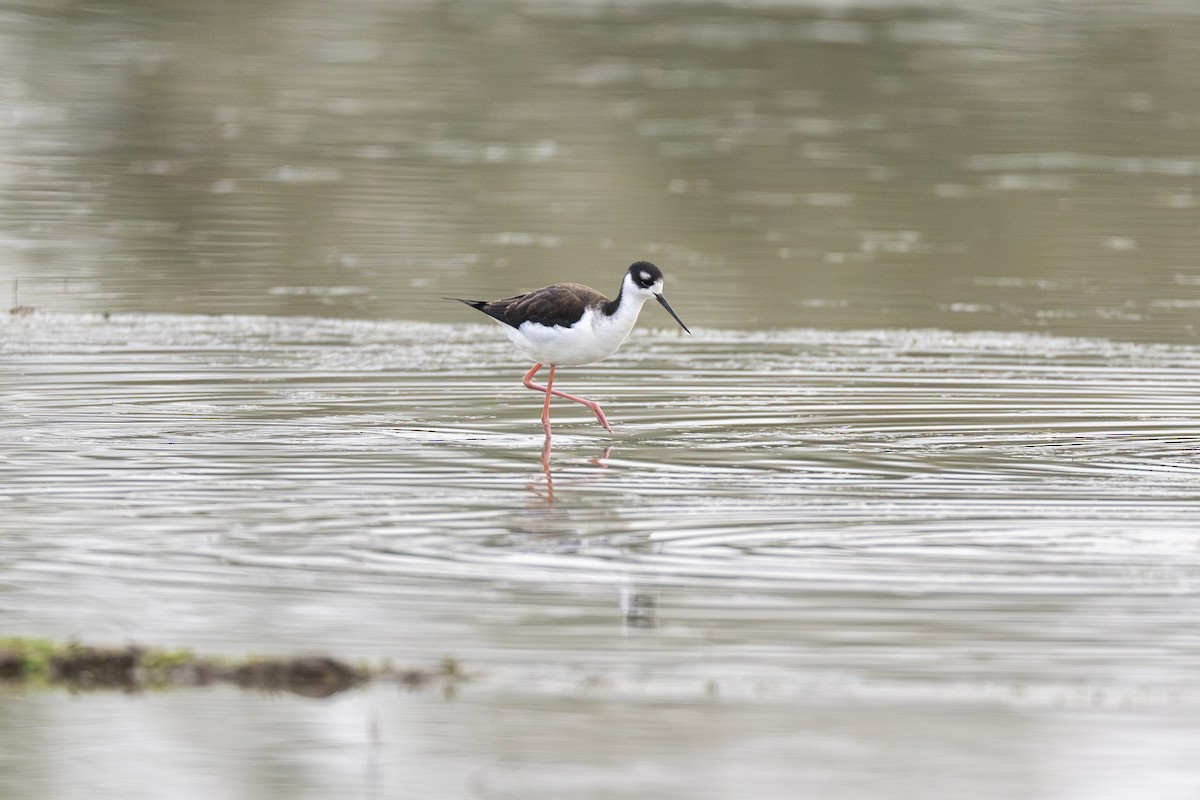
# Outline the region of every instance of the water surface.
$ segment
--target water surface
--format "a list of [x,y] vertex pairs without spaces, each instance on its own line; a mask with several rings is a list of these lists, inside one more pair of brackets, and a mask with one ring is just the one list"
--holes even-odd
[[[4,614],[11,633],[176,645],[220,652],[322,651],[419,663],[454,655],[476,676],[457,700],[390,700],[384,687],[334,705],[350,716],[297,708],[312,739],[290,745],[289,759],[342,740],[337,770],[316,781],[378,789],[409,779],[394,759],[418,745],[407,735],[379,733],[381,715],[419,713],[453,742],[430,752],[419,746],[421,779],[442,785],[466,760],[476,778],[445,796],[505,791],[552,797],[560,780],[581,780],[597,792],[694,792],[688,774],[713,756],[714,741],[677,742],[660,762],[677,723],[751,750],[728,765],[762,766],[761,790],[784,793],[794,779],[828,787],[844,769],[893,772],[895,764],[849,753],[909,724],[935,737],[910,758],[940,761],[971,746],[953,732],[1039,737],[1125,711],[1137,725],[1190,727],[1200,700],[1195,673],[1200,440],[1195,427],[1198,349],[1037,335],[903,330],[766,332],[638,330],[627,348],[602,366],[561,372],[562,384],[604,402],[616,433],[606,435],[582,408],[555,405],[556,436],[544,471],[538,399],[518,384],[522,367],[492,327],[298,318],[44,314],[4,321],[7,409],[0,431],[4,444]],[[655,755],[644,768],[629,752],[610,767],[566,748],[576,767],[559,768],[510,739],[509,728],[565,724],[572,713],[620,727]],[[161,698],[136,711],[129,724],[158,708],[189,730],[194,703]],[[1073,784],[1090,755],[1118,745],[1085,741],[1057,766]],[[155,746],[223,761],[226,751],[170,734]],[[256,704],[214,692],[198,707],[253,715]],[[116,788],[142,785],[119,757],[105,777]],[[482,716],[498,740],[464,734]],[[183,795],[210,785],[179,770]],[[23,698],[23,717],[58,700]],[[999,797],[1021,780],[1012,776],[991,784]],[[832,747],[842,767],[814,767]]]
[[[794,636],[848,643],[869,632],[861,679],[903,684],[905,672],[872,650],[932,634],[951,617],[968,612],[972,637],[963,660],[976,657],[981,623],[1001,639],[988,667],[1017,681],[1031,668],[1045,681],[1054,670],[1037,620],[1047,614],[1096,647],[1095,664],[1107,676],[1117,640],[1133,659],[1164,646],[1143,605],[1195,591],[1197,349],[1039,336],[908,331],[741,333],[700,328],[695,337],[641,330],[622,354],[590,370],[563,371],[560,382],[604,402],[617,427],[610,437],[572,405],[552,409],[558,431],[544,472],[537,398],[519,386],[520,365],[489,326],[376,323],[294,318],[46,315],[9,320],[5,326],[10,411],[5,418],[7,526],[19,545],[10,566],[13,625],[65,637],[89,633],[245,649],[339,643],[345,651],[429,656],[478,647],[537,663],[539,647],[582,636],[597,659],[629,633],[619,621],[653,624],[660,608],[693,619],[700,642],[736,618],[732,645],[780,645],[778,627],[795,627],[770,661],[815,668],[832,656],[844,682],[850,652],[796,649]],[[973,680],[965,664],[935,646],[918,662],[937,678]],[[1086,644],[1074,640],[1059,678],[1069,685]],[[1168,626],[1187,605],[1160,608]],[[188,614],[185,608],[210,591],[215,596]]]

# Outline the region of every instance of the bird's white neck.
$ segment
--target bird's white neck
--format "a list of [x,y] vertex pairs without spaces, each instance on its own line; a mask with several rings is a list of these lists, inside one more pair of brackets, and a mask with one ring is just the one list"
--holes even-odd
[[605,316],[611,319],[622,317],[631,316],[630,327],[636,319],[643,305],[652,295],[649,291],[638,287],[630,275],[625,274],[616,300],[609,302],[604,309]]

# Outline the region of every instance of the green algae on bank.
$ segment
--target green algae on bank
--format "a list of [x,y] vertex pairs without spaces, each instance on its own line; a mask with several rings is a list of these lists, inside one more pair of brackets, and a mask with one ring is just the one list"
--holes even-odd
[[447,658],[435,668],[396,668],[388,664],[378,667],[352,663],[328,656],[257,657],[231,658],[195,655],[192,651],[135,647],[96,647],[73,643],[62,644],[34,638],[0,638],[0,684],[35,686],[61,686],[78,690],[136,690],[198,687],[227,682],[245,689],[289,692],[308,697],[327,697],[376,680],[390,680],[413,689],[437,683],[447,691],[466,678],[455,660]]

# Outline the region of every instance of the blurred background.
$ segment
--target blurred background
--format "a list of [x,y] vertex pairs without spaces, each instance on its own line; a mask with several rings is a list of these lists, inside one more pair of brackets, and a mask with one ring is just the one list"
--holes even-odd
[[0,6],[0,299],[41,309],[234,313],[457,321],[472,317],[437,300],[443,295],[492,297],[570,279],[614,293],[625,265],[645,257],[664,267],[673,304],[692,326],[747,328],[889,326],[1048,331],[1129,339],[1195,341],[1200,282],[1196,243],[1200,228],[1200,6],[1185,0],[904,0],[817,0],[787,3],[487,2],[60,2]]

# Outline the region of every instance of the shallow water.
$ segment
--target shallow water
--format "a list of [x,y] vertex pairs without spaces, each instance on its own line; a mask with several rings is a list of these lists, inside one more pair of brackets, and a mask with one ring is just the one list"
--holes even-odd
[[[1190,2],[659,4],[355,2],[216,5],[206,14],[143,2],[48,8],[0,3],[0,307],[17,307],[0,321],[0,634],[191,648],[205,654],[320,652],[427,667],[450,655],[474,676],[451,697],[378,685],[322,701],[217,690],[126,696],[6,690],[0,696],[0,797],[220,797],[632,797],[889,797],[1194,798],[1200,724],[1200,548],[1200,269],[1196,262],[1200,16]],[[443,296],[494,297],[564,279],[610,291],[635,257],[658,262],[690,338],[651,305],[625,349],[605,363],[560,372],[559,387],[601,401],[616,431],[606,435],[583,408],[555,403],[553,449],[544,451],[537,397],[519,386],[524,365],[495,326]]]
[[[1132,725],[1165,741],[1158,780],[1189,773],[1200,692],[1196,677],[1200,447],[1196,426],[1200,348],[1033,335],[928,331],[638,331],[626,349],[600,366],[560,372],[561,384],[603,401],[616,432],[606,435],[583,409],[555,404],[556,436],[544,471],[538,399],[518,384],[522,368],[494,327],[273,317],[45,314],[3,321],[6,412],[0,424],[5,628],[17,634],[186,646],[213,652],[313,651],[425,664],[452,654],[475,676],[455,700],[398,695],[384,686],[317,708],[314,701],[262,702],[223,690],[138,701],[26,696],[3,701],[36,739],[54,733],[53,751],[101,760],[100,785],[137,796],[168,776],[181,797],[282,782],[292,796],[325,796],[333,786],[375,797],[415,783],[440,796],[557,796],[568,783],[582,796],[727,797],[748,789],[787,797],[797,786],[871,797],[873,780],[846,781],[863,770],[881,780],[933,769],[939,780],[909,778],[898,796],[951,795],[984,779],[983,797],[1123,781],[1147,763],[1124,737],[1081,735],[1095,726]],[[7,754],[6,797],[53,778],[46,763],[20,748]],[[265,748],[215,740],[230,715],[261,732]],[[63,735],[95,714],[117,725],[110,737]],[[121,749],[145,746],[162,755],[150,773],[131,763]],[[1029,739],[1063,748],[1057,759],[1032,752]],[[208,778],[196,759],[245,776]],[[1050,777],[1010,772],[1009,757]]]
[[[586,691],[569,698],[489,693],[452,700],[371,689],[314,704],[223,691],[138,697],[37,694],[3,698],[7,709],[19,712],[21,739],[0,753],[6,796],[90,797],[98,793],[138,797],[160,796],[165,785],[175,797],[249,796],[326,797],[336,793],[360,797],[605,797],[724,798],[751,792],[761,796],[832,795],[851,798],[878,798],[882,784],[893,798],[950,797],[1187,797],[1197,749],[1193,716],[1179,711],[1057,709],[1055,713],[988,704],[864,703],[851,699],[828,704],[783,702],[767,696],[752,702],[596,697]],[[71,780],[72,762],[44,757],[47,752],[67,754],[90,774],[86,785]],[[231,725],[245,734],[231,741]]]
[[[46,315],[10,319],[4,329],[10,407],[2,426],[6,449],[9,618],[16,629],[62,637],[89,635],[244,649],[306,647],[317,641],[343,652],[432,658],[449,651],[471,661],[534,664],[561,647],[589,653],[565,673],[605,666],[619,644],[623,671],[661,662],[657,679],[700,694],[727,669],[753,685],[758,669],[794,668],[792,692],[831,682],[889,691],[952,682],[1048,696],[1093,688],[1133,697],[1140,681],[1189,688],[1194,637],[1162,641],[1163,630],[1190,616],[1196,584],[1195,517],[1200,499],[1200,438],[1195,427],[1200,349],[1030,335],[917,331],[638,332],[625,350],[601,366],[560,373],[560,383],[604,402],[617,431],[607,436],[583,409],[554,405],[557,432],[543,472],[538,399],[518,385],[522,366],[491,326],[376,323],[296,318]],[[625,653],[631,627],[663,624],[674,632],[649,655]],[[684,656],[696,646],[725,666],[714,675]],[[1118,657],[1140,662],[1151,651],[1158,656],[1128,684]],[[809,651],[804,642],[848,645]]]

